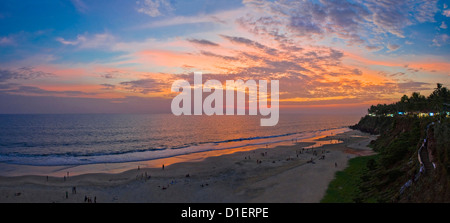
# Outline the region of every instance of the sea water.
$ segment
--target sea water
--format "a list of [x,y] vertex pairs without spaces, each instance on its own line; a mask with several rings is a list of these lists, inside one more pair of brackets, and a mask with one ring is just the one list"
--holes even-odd
[[279,122],[276,126],[266,127],[259,125],[260,116],[175,116],[171,114],[62,114],[58,115],[47,114],[45,115],[0,115],[0,163],[43,166],[78,165],[105,163],[114,163],[153,160],[187,154],[214,150],[233,149],[247,146],[262,145],[278,142],[313,137],[325,130],[334,129],[342,129],[359,121],[360,115],[316,115],[294,114],[281,114]]

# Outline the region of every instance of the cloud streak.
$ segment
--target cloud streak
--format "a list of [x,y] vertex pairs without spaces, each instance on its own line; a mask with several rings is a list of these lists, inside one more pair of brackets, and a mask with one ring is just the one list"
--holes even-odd
[[424,1],[408,1],[404,0],[394,1],[382,0],[384,1],[373,0],[361,1],[335,0],[314,2],[312,1],[289,1],[291,0],[273,2],[263,1],[253,1],[249,0],[244,3],[250,8],[265,12],[265,14],[255,15],[248,15],[241,17],[238,21],[242,26],[250,30],[254,33],[260,35],[270,36],[281,41],[286,41],[286,38],[299,37],[307,38],[309,40],[326,38],[332,34],[346,40],[348,44],[365,44],[375,50],[375,46],[367,38],[375,33],[380,34],[391,34],[401,38],[405,38],[403,30],[405,27],[426,22],[433,22],[435,13],[438,11],[436,0]]
[[162,13],[170,12],[174,10],[168,0],[142,0],[135,3],[138,5],[137,12],[145,14],[151,17],[156,17],[161,16],[164,14]]
[[83,1],[84,0],[71,0],[71,2],[73,5],[77,10],[78,11],[82,13],[86,13],[87,12],[89,8],[88,7]]
[[195,44],[206,46],[219,46],[219,44],[212,42],[208,40],[202,39],[187,39],[187,41]]
[[68,40],[61,37],[57,37],[55,40],[59,42],[64,45],[76,46],[80,48],[81,49],[109,49],[113,44],[115,41],[115,37],[112,35],[108,33],[98,33],[100,34],[89,35],[85,34],[81,35],[77,35],[76,39],[72,40]]
[[45,72],[37,70],[31,67],[20,67],[22,68],[12,69],[0,69],[0,83],[5,82],[11,80],[27,80],[34,79],[42,77],[48,77],[55,76],[51,73]]

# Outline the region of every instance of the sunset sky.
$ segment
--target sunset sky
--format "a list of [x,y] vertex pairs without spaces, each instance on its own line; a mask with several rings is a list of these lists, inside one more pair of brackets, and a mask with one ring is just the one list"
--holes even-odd
[[280,80],[280,107],[286,111],[343,110],[365,111],[370,104],[397,102],[403,94],[409,95],[415,91],[428,96],[438,82],[450,88],[450,1],[423,0],[334,0],[275,1],[259,0],[97,0],[93,1],[81,0],[62,1],[52,0],[1,0],[0,8],[0,113],[133,113],[170,111],[170,102],[175,94],[170,92],[171,84],[178,79],[192,80],[192,72],[201,71],[204,75],[203,79],[232,80]]

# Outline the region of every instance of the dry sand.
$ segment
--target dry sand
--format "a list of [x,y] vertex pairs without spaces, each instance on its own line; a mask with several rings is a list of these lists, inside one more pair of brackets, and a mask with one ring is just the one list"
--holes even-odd
[[[185,160],[193,160],[186,156],[177,157],[178,162],[165,166],[164,170],[160,168],[149,168],[137,167],[121,173],[96,173],[71,176],[65,178],[52,176],[36,176],[0,177],[0,202],[50,202],[63,203],[70,202],[81,203],[85,202],[85,198],[90,198],[92,202],[176,202],[206,202],[210,203],[223,202],[236,202],[240,203],[263,202],[284,203],[319,202],[324,195],[329,183],[334,177],[336,171],[344,169],[350,158],[361,155],[368,155],[372,153],[371,149],[365,146],[376,137],[355,130],[319,139],[324,142],[342,140],[342,143],[325,145],[311,149],[301,149],[312,144],[305,142],[271,148],[263,148],[204,158],[197,162],[181,162]],[[195,154],[196,157],[210,156],[206,154]],[[65,170],[59,170],[65,175]],[[320,159],[324,155],[325,159]]]

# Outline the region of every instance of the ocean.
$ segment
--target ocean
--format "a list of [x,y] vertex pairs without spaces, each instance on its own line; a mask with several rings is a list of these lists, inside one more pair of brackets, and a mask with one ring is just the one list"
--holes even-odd
[[0,163],[39,166],[83,165],[88,164],[132,162],[158,159],[193,153],[215,150],[232,149],[248,146],[262,145],[280,142],[314,137],[326,130],[334,129],[341,130],[360,121],[360,115],[328,115],[280,114],[278,125],[271,127],[260,127],[261,116],[177,116],[170,114],[62,114],[58,115],[50,114],[40,115],[0,115]]

